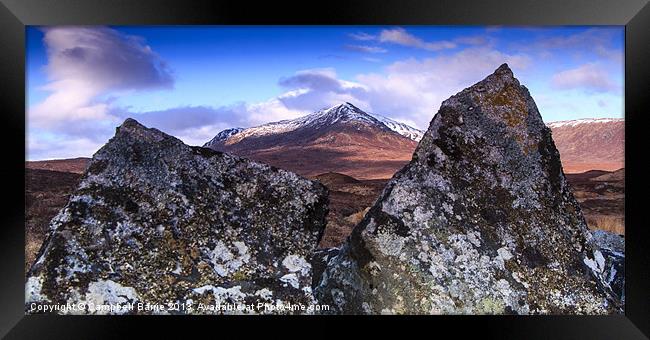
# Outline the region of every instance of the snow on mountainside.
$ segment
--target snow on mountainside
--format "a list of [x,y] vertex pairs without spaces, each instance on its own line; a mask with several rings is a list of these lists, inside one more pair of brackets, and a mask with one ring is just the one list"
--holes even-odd
[[223,141],[236,134],[246,129],[242,128],[230,128],[224,130],[220,132],[211,140],[204,144],[204,147],[209,147],[216,144],[217,143]]
[[217,151],[229,153],[261,162],[305,176],[313,176],[329,172],[337,172],[359,179],[389,178],[398,170],[411,160],[417,142],[404,134],[415,135],[411,129],[398,123],[380,119],[363,111],[350,103],[343,103],[299,118],[270,123],[255,127],[245,129],[224,139],[215,138],[212,143],[205,146]]
[[403,136],[415,141],[419,141],[423,135],[423,131],[417,129],[383,116],[366,113],[352,104],[346,102],[299,118],[269,123],[258,126],[245,129],[236,128],[222,131],[210,141],[203,146],[208,148],[218,142],[222,142],[231,137],[236,136],[228,141],[228,143],[233,143],[244,139],[248,137],[259,137],[290,132],[299,129],[306,128],[319,129],[340,122],[359,122],[380,127],[381,129],[393,131]]
[[622,122],[625,120],[622,118],[585,118],[587,119],[582,119],[562,121],[556,121],[547,123],[547,126],[551,128],[557,128],[567,126],[575,127],[576,126],[586,124],[603,123]]
[[376,114],[371,114],[389,128],[394,131],[402,135],[415,141],[420,141],[423,136],[424,131],[399,122],[389,118]]

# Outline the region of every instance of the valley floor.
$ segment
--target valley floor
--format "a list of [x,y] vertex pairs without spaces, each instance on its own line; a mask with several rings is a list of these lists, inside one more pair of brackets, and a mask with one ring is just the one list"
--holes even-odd
[[[28,270],[45,238],[50,221],[66,203],[69,195],[75,187],[81,175],[77,172],[68,172],[26,168],[26,231],[25,270]],[[338,173],[331,172],[311,177],[319,181],[330,189],[330,202],[327,228],[319,245],[322,248],[339,246],[350,233],[353,227],[360,221],[386,185],[388,179],[360,180]],[[581,207],[590,229],[605,230],[624,235],[624,168],[613,172],[596,170],[575,174],[566,174],[567,178]]]

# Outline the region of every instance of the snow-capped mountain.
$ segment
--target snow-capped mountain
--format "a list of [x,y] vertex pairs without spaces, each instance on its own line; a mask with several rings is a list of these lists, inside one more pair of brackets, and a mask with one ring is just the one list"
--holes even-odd
[[589,118],[583,119],[551,122],[546,124],[552,131],[553,140],[560,154],[563,167],[565,173],[578,173],[590,170],[600,170],[613,171],[624,167],[624,118]]
[[235,129],[224,130],[203,146],[219,151],[223,151],[254,159],[307,176],[312,176],[331,171],[343,173],[358,178],[387,178],[409,161],[421,135],[421,131],[385,117],[371,115],[349,103],[343,103],[299,118],[270,123],[241,130]]
[[419,141],[424,133],[423,131],[380,115],[366,113],[352,104],[346,102],[299,118],[269,123],[258,126],[245,129],[237,128],[226,129],[220,132],[210,141],[205,144],[204,147],[210,147],[216,143],[225,141],[236,134],[238,136],[227,142],[232,143],[251,137],[259,137],[285,133],[301,129],[317,129],[327,127],[340,122],[358,122],[376,126],[385,129],[393,131],[414,141]]
[[209,147],[218,143],[224,141],[230,137],[246,129],[242,128],[230,128],[224,130],[220,132],[212,139],[206,143],[205,142],[204,147]]

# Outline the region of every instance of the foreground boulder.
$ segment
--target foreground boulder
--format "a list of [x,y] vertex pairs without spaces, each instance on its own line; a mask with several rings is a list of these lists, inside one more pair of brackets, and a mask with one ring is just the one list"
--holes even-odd
[[[56,309],[57,313],[305,313],[311,312],[303,309],[277,309],[295,305],[313,305],[311,267],[308,261],[323,233],[327,211],[327,190],[319,183],[304,179],[292,173],[208,149],[187,146],[177,139],[128,119],[117,130],[115,137],[96,153],[76,190],[65,207],[51,222],[51,232],[30,272],[26,286],[26,307],[28,312],[41,312],[59,305],[73,304],[86,306],[80,309]],[[225,309],[246,305],[255,307],[251,309]]]
[[602,253],[594,247],[583,217],[563,174],[558,152],[530,94],[514,77],[505,63],[487,78],[444,101],[414,153],[412,161],[395,175],[336,256],[329,256],[327,267],[321,277],[316,278],[315,292],[321,303],[331,304],[333,313],[478,314],[596,314],[618,312],[620,308],[603,276],[604,262]]

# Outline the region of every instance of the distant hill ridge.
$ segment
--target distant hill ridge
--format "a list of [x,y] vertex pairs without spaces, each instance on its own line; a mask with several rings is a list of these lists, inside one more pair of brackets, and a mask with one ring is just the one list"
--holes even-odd
[[561,156],[563,168],[566,173],[579,173],[594,169],[612,171],[617,170],[624,167],[625,122],[623,118],[592,118],[586,119],[561,121],[546,123],[552,131],[552,136]]
[[369,114],[348,102],[295,119],[279,121],[241,130],[231,129],[222,131],[204,146],[219,151],[227,152],[246,157],[299,173],[304,176],[312,176],[327,172],[336,172],[362,179],[389,178],[410,160],[418,140],[422,138],[422,131],[382,116]]

